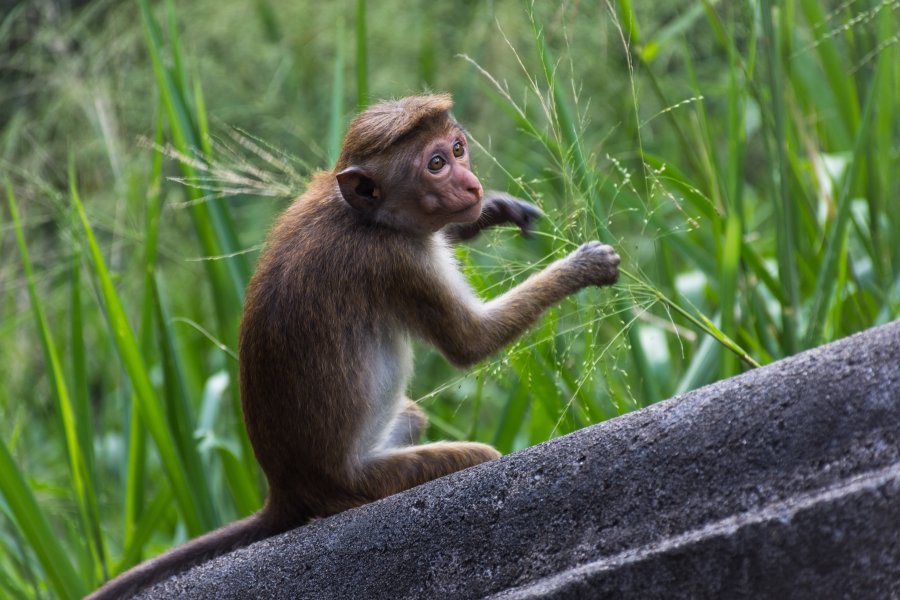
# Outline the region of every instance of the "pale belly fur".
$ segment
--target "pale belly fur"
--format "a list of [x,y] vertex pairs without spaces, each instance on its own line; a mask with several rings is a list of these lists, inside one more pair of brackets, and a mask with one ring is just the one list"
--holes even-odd
[[368,387],[370,391],[369,402],[369,416],[360,439],[360,454],[365,456],[390,450],[386,445],[392,425],[401,407],[412,369],[412,349],[408,334],[397,329],[387,329],[373,339],[368,352],[363,354],[366,358]]

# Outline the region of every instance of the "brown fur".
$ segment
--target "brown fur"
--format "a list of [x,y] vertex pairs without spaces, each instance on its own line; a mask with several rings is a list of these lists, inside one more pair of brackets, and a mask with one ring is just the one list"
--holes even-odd
[[[410,488],[447,474],[500,456],[491,446],[469,442],[441,442],[415,446],[427,422],[424,413],[403,395],[411,371],[410,335],[429,341],[455,365],[466,366],[492,355],[534,323],[545,309],[586,285],[609,285],[617,279],[618,257],[611,248],[593,241],[485,305],[474,296],[455,267],[447,241],[473,237],[484,227],[511,221],[526,231],[539,213],[533,206],[503,194],[484,193],[471,171],[463,131],[449,118],[449,96],[414,97],[375,105],[352,121],[335,171],[315,174],[306,192],[277,219],[247,291],[240,337],[240,386],[245,423],[254,451],[270,485],[267,503],[257,515],[204,536],[120,576],[99,590],[93,598],[115,598],[240,546],[305,523],[310,518],[330,515]],[[424,167],[434,155],[445,158],[446,166],[434,172]]]
[[426,96],[409,97],[393,101],[385,101],[374,105],[358,115],[351,123],[348,129],[335,170],[339,171],[351,165],[363,164],[375,154],[395,145],[400,140],[420,128],[435,124],[443,124],[452,106],[452,101],[449,95]]

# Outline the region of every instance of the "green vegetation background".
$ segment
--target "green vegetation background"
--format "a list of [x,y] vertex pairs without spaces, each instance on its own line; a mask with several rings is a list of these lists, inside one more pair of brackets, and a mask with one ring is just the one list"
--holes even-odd
[[623,280],[612,290],[586,290],[564,303],[511,348],[464,374],[427,348],[420,348],[410,394],[429,412],[429,439],[477,439],[510,452],[891,319],[900,314],[900,33],[900,3],[888,0],[745,2],[363,2],[174,2],[36,0],[4,7],[0,26],[0,533],[0,597],[78,597],[107,578],[179,542],[258,509],[265,491],[240,422],[235,350],[243,290],[269,225],[315,169],[330,168],[348,119],[369,101],[427,91],[449,91],[473,140],[476,169],[484,184],[532,200],[546,213],[533,240],[504,227],[459,250],[459,259],[478,294],[491,298],[589,238],[612,242],[623,256]]

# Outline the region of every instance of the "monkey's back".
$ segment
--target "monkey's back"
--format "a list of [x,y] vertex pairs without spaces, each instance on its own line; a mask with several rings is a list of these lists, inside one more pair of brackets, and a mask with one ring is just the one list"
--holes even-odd
[[[406,334],[396,316],[396,275],[410,256],[404,249],[415,240],[384,240],[400,235],[385,228],[364,223],[341,198],[332,174],[320,173],[314,176],[307,192],[293,203],[276,222],[247,290],[240,339],[240,384],[245,423],[258,459],[273,488],[326,487],[357,449],[352,445],[378,431],[365,431],[384,416],[384,403],[402,395],[411,362]],[[386,256],[384,248],[396,249]]]

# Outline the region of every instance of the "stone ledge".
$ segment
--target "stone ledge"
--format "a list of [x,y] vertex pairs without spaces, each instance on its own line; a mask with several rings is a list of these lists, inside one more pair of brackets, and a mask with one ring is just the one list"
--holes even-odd
[[206,563],[147,590],[142,598],[481,598],[616,597],[891,598],[900,592],[900,320],[701,389],[278,536]]
[[647,546],[627,550],[492,596],[495,600],[516,600],[569,597],[712,598],[742,597],[751,598],[886,598],[899,589],[897,532],[900,521],[900,466],[895,465],[876,472],[853,477],[829,489],[771,504],[758,510],[732,516],[695,530],[663,539]]

